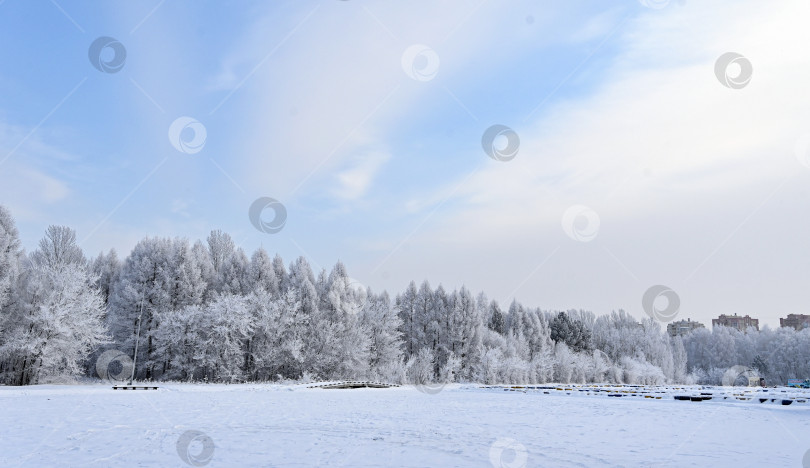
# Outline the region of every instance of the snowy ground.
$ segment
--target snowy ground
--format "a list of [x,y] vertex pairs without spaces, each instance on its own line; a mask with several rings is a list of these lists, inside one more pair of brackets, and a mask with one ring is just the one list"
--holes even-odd
[[[451,385],[434,394],[407,387],[384,389],[326,390],[301,386],[253,385],[201,385],[173,384],[154,391],[112,391],[109,386],[60,386],[0,387],[0,466],[269,466],[292,467],[323,465],[334,466],[575,466],[586,467],[611,466],[756,466],[801,467],[810,446],[810,402],[782,406],[778,401],[739,400],[675,401],[671,395],[706,393],[700,388],[626,389],[625,397],[607,397],[618,389],[606,387],[610,392],[593,392],[586,388],[560,386],[561,390],[482,388],[472,385]],[[773,394],[801,399],[800,391],[777,391]],[[640,392],[648,391],[662,399],[646,398]]]

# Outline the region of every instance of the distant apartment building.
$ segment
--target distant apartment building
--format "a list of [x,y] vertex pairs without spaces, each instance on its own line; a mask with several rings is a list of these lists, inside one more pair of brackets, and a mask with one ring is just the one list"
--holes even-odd
[[681,336],[685,335],[698,328],[705,328],[703,324],[699,322],[692,322],[691,319],[687,319],[669,323],[667,326],[667,331],[670,336]]
[[785,318],[780,318],[780,327],[789,327],[793,328],[798,331],[806,328],[810,328],[810,315],[802,314],[790,314]]
[[747,315],[743,316],[738,316],[737,314],[731,315],[722,314],[716,319],[712,319],[712,327],[721,326],[731,327],[744,332],[750,327],[752,327],[759,331],[759,320],[751,317]]

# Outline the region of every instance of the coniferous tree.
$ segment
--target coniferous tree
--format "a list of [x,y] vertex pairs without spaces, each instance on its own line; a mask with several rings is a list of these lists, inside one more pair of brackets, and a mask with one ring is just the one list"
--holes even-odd
[[489,311],[490,311],[489,319],[487,324],[490,329],[500,334],[504,334],[505,330],[505,322],[503,313],[501,311],[497,301],[493,300],[490,305]]
[[117,282],[121,269],[121,263],[115,250],[112,249],[106,254],[102,252],[90,263],[90,272],[98,277],[95,284],[102,296],[106,308],[110,295],[113,285]]
[[371,376],[389,380],[397,381],[402,379],[403,342],[400,330],[402,323],[401,319],[392,307],[388,294],[384,292],[378,295],[373,294],[369,288],[366,304],[360,316],[360,321],[363,327],[369,332],[369,367]]

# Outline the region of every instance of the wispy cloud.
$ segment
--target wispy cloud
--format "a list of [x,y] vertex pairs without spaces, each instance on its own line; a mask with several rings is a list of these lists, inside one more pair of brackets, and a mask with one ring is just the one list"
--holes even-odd
[[[810,227],[800,216],[808,171],[792,154],[797,139],[808,132],[807,51],[810,35],[800,20],[810,8],[799,0],[772,5],[743,0],[730,9],[718,3],[674,2],[658,11],[634,3],[519,2],[451,2],[255,2],[238,11],[223,5],[190,10],[185,2],[95,8],[74,6],[69,13],[89,34],[82,35],[53,7],[53,20],[71,33],[55,52],[28,38],[44,27],[40,20],[0,32],[0,39],[25,44],[0,74],[5,89],[0,154],[32,135],[0,171],[0,194],[24,222],[20,225],[33,242],[48,222],[67,223],[92,236],[89,251],[116,246],[123,252],[143,235],[204,236],[209,229],[222,228],[245,240],[245,248],[270,244],[288,257],[305,249],[325,265],[340,257],[374,289],[396,289],[414,278],[470,287],[548,307],[633,308],[649,282],[669,282],[694,310],[752,310],[770,297],[776,309],[798,303],[799,258],[809,253],[805,235]],[[127,64],[118,75],[101,75],[74,52],[88,46],[99,21],[128,48]],[[274,197],[287,206],[290,222],[272,240],[249,224],[247,209],[260,196]],[[561,229],[561,215],[574,203],[590,206],[601,218],[600,234],[589,244],[573,243]],[[745,55],[755,66],[751,83],[739,91],[722,86],[714,75],[714,60],[729,50]],[[510,126],[521,136],[520,154],[510,162],[495,161],[482,151],[481,134],[493,123]],[[207,129],[205,147],[195,155],[177,152],[168,140],[168,126],[181,115],[197,119]],[[404,50],[422,43],[438,56],[438,72],[428,81],[414,80],[402,68]],[[35,132],[31,131],[47,109],[86,75],[87,82]],[[747,279],[744,269],[756,269],[770,295],[734,291]],[[54,77],[27,66],[31,56],[48,57]]]
[[[414,276],[419,269],[430,271],[430,278],[458,279],[506,297],[522,271],[532,271],[532,262],[556,246],[566,246],[548,265],[551,276],[536,278],[544,287],[519,290],[520,297],[563,308],[582,303],[583,297],[594,298],[589,306],[637,308],[640,287],[666,280],[682,288],[694,316],[710,315],[719,308],[750,310],[750,302],[759,300],[760,292],[717,298],[715,291],[728,288],[743,273],[725,270],[729,258],[714,258],[720,270],[701,270],[703,278],[687,283],[688,275],[745,219],[747,228],[764,236],[760,248],[786,263],[757,263],[758,274],[794,283],[796,278],[786,278],[778,266],[793,262],[787,252],[808,251],[806,246],[784,244],[786,233],[777,230],[766,236],[751,213],[767,200],[769,208],[760,211],[787,215],[798,200],[782,199],[773,191],[802,170],[792,149],[806,129],[808,102],[801,77],[810,72],[810,65],[796,60],[805,54],[809,35],[794,22],[799,4],[767,9],[753,4],[730,12],[715,5],[697,5],[640,15],[618,37],[619,50],[607,62],[601,57],[599,70],[583,69],[583,73],[599,73],[598,84],[586,93],[557,99],[525,127],[517,128],[522,142],[518,158],[508,163],[495,162],[472,150],[467,157],[481,157],[481,170],[454,192],[463,174],[402,205],[418,219],[447,196],[453,201],[410,239],[415,249],[392,256],[387,267]],[[594,207],[602,217],[602,234],[596,239],[617,255],[569,243],[560,226],[563,211],[579,202]],[[723,88],[714,75],[714,60],[727,50],[741,51],[755,63],[754,80],[743,90]],[[496,275],[458,274],[489,263],[481,258],[507,259],[508,269]],[[722,247],[735,259],[751,254],[730,242]],[[617,256],[636,274],[627,276]],[[784,298],[786,309],[796,298]],[[593,283],[594,274],[603,279],[601,284]],[[725,271],[727,278],[717,278],[717,271]],[[722,24],[707,18],[725,18]],[[797,178],[788,187],[803,183]]]
[[390,159],[390,154],[379,152],[369,152],[354,156],[348,163],[347,167],[336,174],[337,185],[333,192],[336,197],[346,200],[357,200],[365,195],[382,165]]

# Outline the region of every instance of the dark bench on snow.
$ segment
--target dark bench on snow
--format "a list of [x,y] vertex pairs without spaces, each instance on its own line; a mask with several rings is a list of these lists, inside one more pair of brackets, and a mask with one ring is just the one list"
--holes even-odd
[[313,386],[314,388],[333,389],[346,389],[369,388],[387,388],[398,387],[398,385],[377,382],[361,381],[348,381],[344,382],[338,382]]

